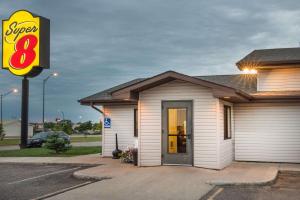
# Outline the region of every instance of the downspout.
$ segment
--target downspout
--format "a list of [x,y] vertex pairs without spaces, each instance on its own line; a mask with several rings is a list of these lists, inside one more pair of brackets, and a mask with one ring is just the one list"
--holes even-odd
[[95,104],[91,103],[90,106],[94,109],[99,112],[104,116],[105,116],[104,112],[95,106],[93,105]]
[[[97,111],[102,114],[103,118],[105,118],[105,115],[103,111],[95,106],[93,105],[95,104],[91,103],[90,106]],[[102,131],[101,129],[102,135],[102,140],[101,144],[102,148],[102,153],[101,153],[103,156],[103,148],[104,144],[103,146],[105,138],[104,135],[104,129],[102,125]]]

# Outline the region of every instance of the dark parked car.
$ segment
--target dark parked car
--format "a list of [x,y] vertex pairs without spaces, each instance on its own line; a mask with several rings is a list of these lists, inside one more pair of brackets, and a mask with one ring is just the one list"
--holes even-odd
[[66,132],[60,131],[56,132],[50,131],[48,132],[41,132],[36,134],[29,139],[28,140],[27,147],[40,147],[45,143],[49,136],[50,136],[56,133],[59,134],[59,137],[64,139],[67,143],[70,143],[70,136],[65,133]]

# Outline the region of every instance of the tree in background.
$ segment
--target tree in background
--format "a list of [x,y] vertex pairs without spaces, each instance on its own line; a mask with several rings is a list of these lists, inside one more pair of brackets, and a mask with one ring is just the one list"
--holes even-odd
[[93,125],[93,128],[91,128],[95,131],[101,131],[102,129],[102,122],[98,123],[94,123]]
[[62,120],[57,123],[55,125],[52,130],[55,131],[63,131],[68,134],[71,135],[73,133],[72,124],[71,120]]
[[[69,135],[73,133],[72,124],[71,120],[61,120],[56,123],[54,122],[45,122],[45,128],[46,130],[59,131],[63,131]],[[75,130],[79,132],[80,133],[88,134],[87,132],[91,130],[95,132],[101,132],[102,128],[102,122],[98,123],[94,123],[94,124],[90,121],[85,121],[87,122],[79,123],[77,124],[80,126],[75,127]]]
[[68,134],[71,135],[73,133],[72,124],[71,120],[62,120],[60,121],[56,122],[58,123],[52,122],[46,122],[45,125],[44,124],[46,130],[57,131],[63,131]]
[[48,130],[46,129],[53,130],[56,124],[57,123],[51,122],[45,122],[44,125],[45,129]]
[[93,129],[93,125],[91,121],[87,121],[87,122],[82,123],[77,127],[74,129],[77,130],[78,132],[82,132],[81,133],[86,131],[91,130]]

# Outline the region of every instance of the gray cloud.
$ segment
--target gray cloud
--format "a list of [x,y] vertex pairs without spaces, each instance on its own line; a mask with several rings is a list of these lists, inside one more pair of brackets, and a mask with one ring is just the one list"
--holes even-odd
[[[80,114],[84,120],[97,120],[99,114],[90,108],[79,105],[76,100],[112,86],[134,78],[151,76],[170,69],[192,75],[223,74],[238,73],[234,63],[254,49],[262,48],[293,47],[298,45],[299,38],[300,4],[296,1],[265,0],[243,1],[237,0],[187,1],[155,0],[151,1],[131,0],[110,1],[106,0],[65,1],[53,0],[49,1],[43,0],[21,1],[3,0],[0,7],[0,17],[4,19],[9,17],[10,13],[18,9],[27,9],[33,12],[51,19],[51,70],[45,70],[40,76],[30,80],[30,117],[32,121],[41,120],[42,102],[42,79],[55,70],[61,73],[59,77],[50,79],[47,86],[46,118],[52,120],[61,114],[57,111],[62,109],[67,117],[77,121]],[[14,95],[6,97],[4,113],[7,118],[20,116],[20,95]],[[21,78],[11,76],[7,71],[1,70],[0,75],[1,91],[21,86]]]

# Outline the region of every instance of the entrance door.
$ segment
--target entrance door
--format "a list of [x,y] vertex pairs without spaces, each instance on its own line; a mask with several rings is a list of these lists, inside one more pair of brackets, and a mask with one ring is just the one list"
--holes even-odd
[[192,139],[192,101],[164,101],[162,105],[162,164],[180,164],[193,165]]

